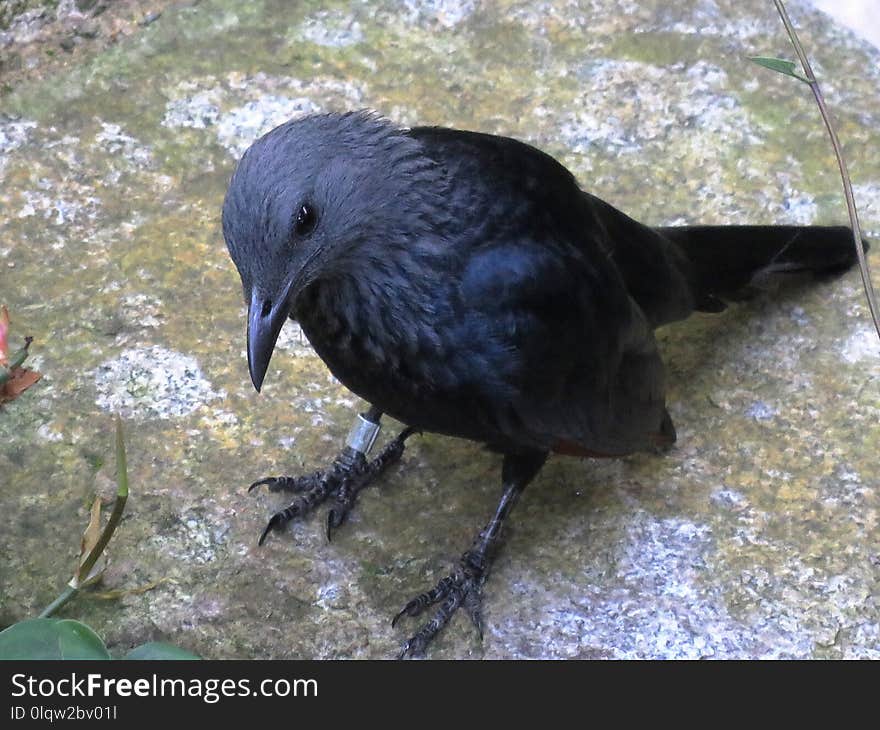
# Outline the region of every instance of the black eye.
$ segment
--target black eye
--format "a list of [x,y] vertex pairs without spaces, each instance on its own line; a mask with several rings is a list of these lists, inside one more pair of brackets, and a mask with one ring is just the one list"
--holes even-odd
[[294,224],[294,229],[296,234],[302,236],[306,235],[314,229],[317,221],[317,215],[314,207],[307,203],[302,205],[297,214]]

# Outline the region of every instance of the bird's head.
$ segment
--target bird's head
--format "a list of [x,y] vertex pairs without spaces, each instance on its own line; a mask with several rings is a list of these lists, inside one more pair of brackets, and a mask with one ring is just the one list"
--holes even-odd
[[288,317],[296,313],[301,294],[314,283],[361,266],[382,255],[383,243],[415,237],[431,226],[431,212],[438,195],[436,165],[422,155],[421,144],[388,121],[367,112],[310,116],[284,123],[256,141],[243,155],[231,180],[223,205],[222,218],[224,239],[240,275],[248,308],[247,347],[250,376],[259,392],[280,330]]

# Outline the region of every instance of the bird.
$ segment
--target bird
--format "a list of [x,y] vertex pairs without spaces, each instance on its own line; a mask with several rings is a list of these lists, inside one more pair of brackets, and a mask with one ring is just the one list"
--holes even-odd
[[[458,609],[463,609],[483,637],[482,588],[500,544],[501,529],[518,499],[552,454],[583,458],[616,458],[639,452],[661,453],[671,448],[677,437],[666,403],[665,371],[654,335],[656,328],[698,312],[719,312],[749,291],[754,281],[775,273],[808,272],[821,277],[846,271],[857,259],[851,230],[844,226],[741,225],[648,226],[584,190],[567,167],[534,146],[508,137],[436,126],[401,127],[372,110],[305,115],[286,122],[256,140],[243,154],[231,177],[222,207],[222,232],[247,302],[247,357],[252,385],[260,392],[279,332],[288,320],[296,321],[333,376],[370,406],[355,421],[346,443],[329,466],[306,475],[266,477],[250,485],[296,494],[289,506],[273,514],[259,540],[328,500],[327,535],[343,523],[361,491],[401,458],[408,438],[422,432],[468,439],[502,455],[500,499],[493,514],[449,574],[405,604],[392,623],[434,612],[402,645],[399,657],[420,657]],[[406,425],[373,459],[368,458],[385,414]]]

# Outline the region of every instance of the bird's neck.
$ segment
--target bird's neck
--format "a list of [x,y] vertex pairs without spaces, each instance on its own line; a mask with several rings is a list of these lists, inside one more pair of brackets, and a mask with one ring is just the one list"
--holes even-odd
[[335,371],[355,365],[362,368],[383,368],[394,367],[420,350],[434,337],[438,321],[444,317],[437,306],[447,306],[455,294],[439,290],[453,286],[435,269],[443,262],[434,258],[429,251],[391,250],[386,247],[377,255],[360,256],[356,265],[318,280],[305,291],[294,313],[315,350],[341,380],[346,381]]

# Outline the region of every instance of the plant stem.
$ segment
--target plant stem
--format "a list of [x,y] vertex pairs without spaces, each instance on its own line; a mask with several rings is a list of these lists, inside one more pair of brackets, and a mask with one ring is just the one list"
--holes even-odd
[[869,266],[862,241],[862,236],[850,178],[840,142],[830,117],[824,98],[803,47],[800,42],[782,0],[773,0],[806,75],[806,82],[810,87],[816,100],[822,118],[831,140],[840,171],[859,264],[860,273],[874,327],[880,338],[880,320],[876,298],[871,279]]
[[75,575],[73,580],[79,582],[86,581],[92,568],[104,550],[121,520],[128,494],[128,486],[127,463],[124,442],[123,428],[121,420],[117,415],[116,420],[116,456],[118,489],[111,514],[97,542],[88,555],[81,563]]
[[48,618],[66,604],[78,593],[79,589],[69,584],[68,584],[62,593],[47,606],[38,616],[38,618]]
[[117,480],[118,486],[112,512],[96,544],[79,566],[73,577],[60,595],[54,600],[39,614],[38,618],[48,618],[72,599],[80,590],[79,585],[89,580],[89,574],[114,533],[122,517],[128,494],[128,484],[127,463],[125,450],[123,429],[121,420],[117,415],[116,422],[116,448]]

